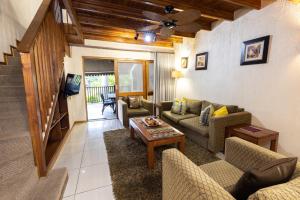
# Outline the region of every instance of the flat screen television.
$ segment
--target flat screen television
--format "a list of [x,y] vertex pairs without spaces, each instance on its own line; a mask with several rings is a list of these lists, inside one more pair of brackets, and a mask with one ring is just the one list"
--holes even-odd
[[74,95],[79,94],[80,87],[81,81],[81,75],[72,74],[68,73],[67,76],[66,81],[65,88],[64,92],[65,96],[70,96]]

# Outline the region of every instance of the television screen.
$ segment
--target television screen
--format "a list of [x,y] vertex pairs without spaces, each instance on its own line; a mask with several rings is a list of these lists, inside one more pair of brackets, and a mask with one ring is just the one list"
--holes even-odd
[[64,93],[65,93],[66,96],[71,96],[77,94],[79,94],[80,87],[81,81],[81,75],[69,74],[67,74],[65,89]]

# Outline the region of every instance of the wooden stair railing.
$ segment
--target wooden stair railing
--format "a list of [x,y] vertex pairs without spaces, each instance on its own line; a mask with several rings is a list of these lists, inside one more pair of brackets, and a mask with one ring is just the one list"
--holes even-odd
[[29,122],[29,130],[31,134],[34,153],[35,157],[35,161],[39,171],[39,176],[45,176],[47,173],[47,166],[45,154],[47,144],[58,99],[60,93],[61,83],[64,78],[64,57],[68,47],[64,31],[63,22],[62,9],[59,0],[44,0],[17,48],[21,53],[21,58],[23,66],[23,72]]

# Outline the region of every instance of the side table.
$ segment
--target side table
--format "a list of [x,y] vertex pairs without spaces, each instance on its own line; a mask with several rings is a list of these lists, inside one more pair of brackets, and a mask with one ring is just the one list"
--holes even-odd
[[226,127],[225,136],[225,138],[229,137],[233,137],[235,136],[258,145],[263,145],[267,143],[268,142],[270,142],[270,150],[277,152],[278,142],[279,132],[274,131],[256,126],[248,124],[243,124],[239,125]]

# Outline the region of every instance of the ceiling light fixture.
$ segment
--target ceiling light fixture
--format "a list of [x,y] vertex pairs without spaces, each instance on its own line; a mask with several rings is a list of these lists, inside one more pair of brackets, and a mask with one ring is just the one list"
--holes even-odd
[[146,32],[148,33],[144,33],[144,41],[148,43],[153,42],[157,41],[156,40],[156,34],[152,32]]

